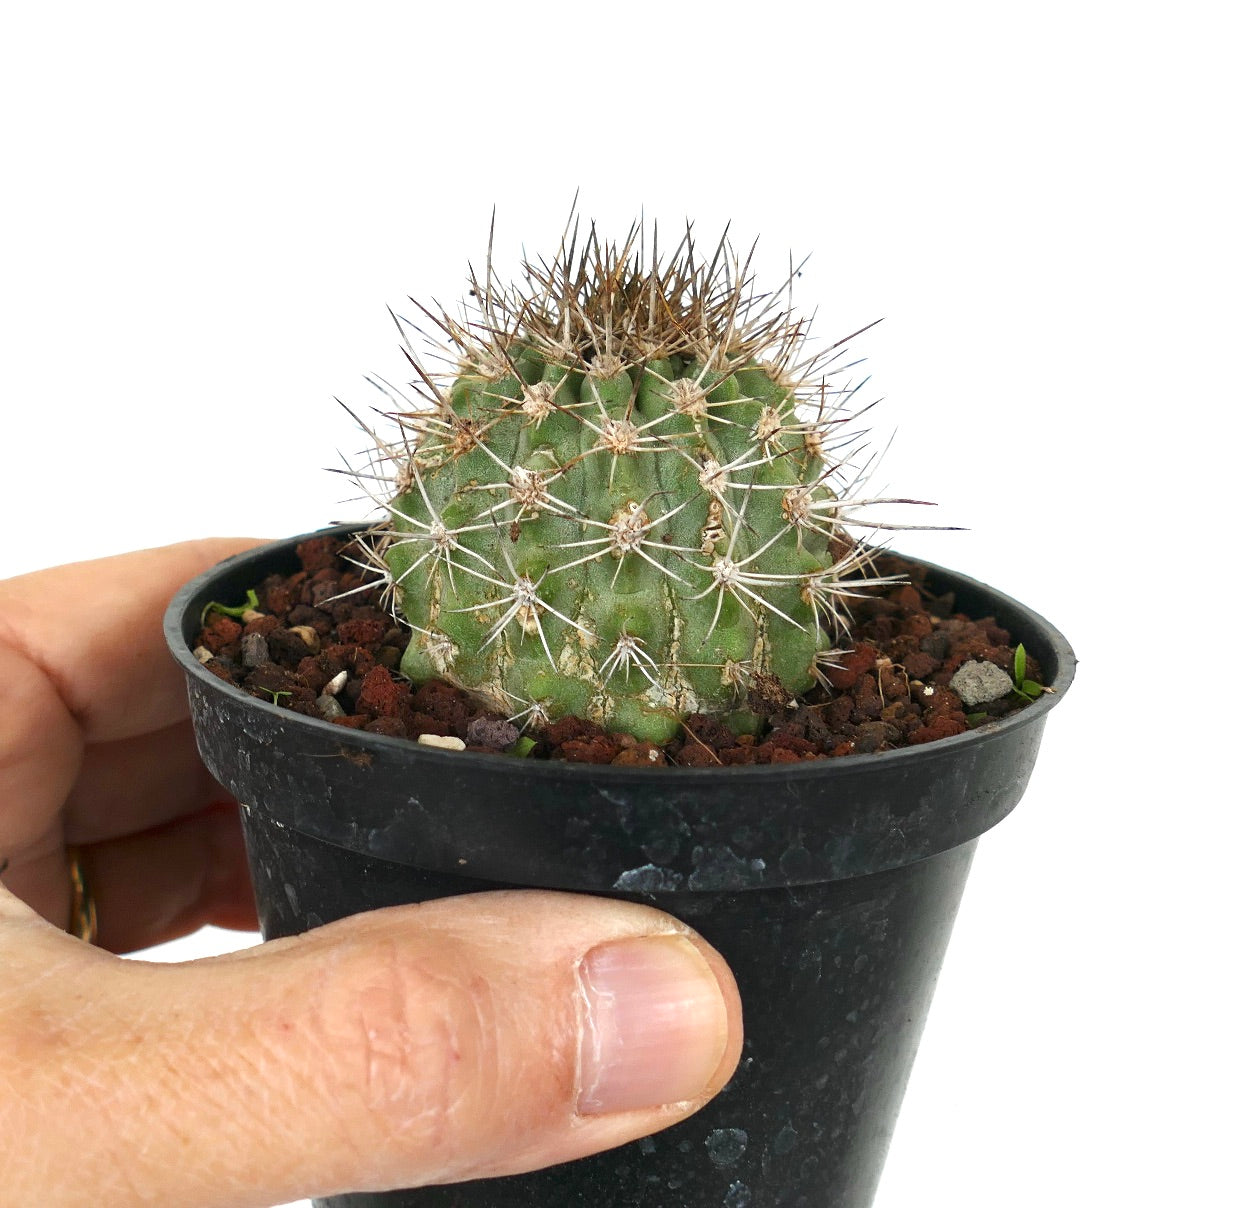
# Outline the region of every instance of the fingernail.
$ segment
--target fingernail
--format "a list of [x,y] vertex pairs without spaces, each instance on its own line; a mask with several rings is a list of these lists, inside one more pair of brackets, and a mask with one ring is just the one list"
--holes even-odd
[[597,1114],[652,1107],[693,1099],[702,1093],[721,1063],[728,1037],[728,1019],[718,980],[695,946],[680,936],[656,936],[616,941],[590,950],[579,967],[579,978],[585,1006],[581,1038],[579,1112]]

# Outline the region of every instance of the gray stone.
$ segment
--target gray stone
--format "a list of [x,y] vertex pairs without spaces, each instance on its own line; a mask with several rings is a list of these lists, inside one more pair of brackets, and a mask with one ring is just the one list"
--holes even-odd
[[1012,678],[1005,671],[990,662],[973,660],[965,663],[958,669],[949,681],[950,688],[955,691],[969,708],[997,700],[1007,695],[1013,688]]
[[258,633],[253,633],[243,637],[241,641],[241,656],[244,667],[255,668],[270,661],[270,654],[268,644],[264,636]]

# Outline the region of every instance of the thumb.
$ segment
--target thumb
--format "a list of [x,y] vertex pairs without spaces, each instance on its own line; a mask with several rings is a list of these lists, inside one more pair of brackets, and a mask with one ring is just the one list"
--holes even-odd
[[6,1149],[27,1156],[15,1178],[21,1204],[110,1206],[175,1203],[185,1208],[256,1208],[293,1199],[512,1174],[583,1156],[658,1130],[689,1116],[721,1088],[738,1062],[742,1038],[738,991],[721,957],[683,924],[652,908],[610,900],[526,891],[488,893],[375,912],[232,955],[174,967],[124,962],[27,922],[19,945],[0,936],[0,957],[40,965],[21,976],[22,991],[0,991],[0,1028],[19,1038],[0,1059]]

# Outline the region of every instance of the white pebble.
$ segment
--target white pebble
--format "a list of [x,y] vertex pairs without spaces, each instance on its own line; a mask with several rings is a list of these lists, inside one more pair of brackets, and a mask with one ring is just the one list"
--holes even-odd
[[348,676],[348,670],[342,670],[336,675],[324,686],[323,693],[330,696],[336,696],[347,682]]
[[197,646],[193,652],[195,657],[201,664],[205,664],[213,659],[215,656],[209,649],[204,646]]
[[445,736],[426,733],[418,736],[417,741],[420,744],[447,750],[465,750],[467,744],[461,739],[454,736]]

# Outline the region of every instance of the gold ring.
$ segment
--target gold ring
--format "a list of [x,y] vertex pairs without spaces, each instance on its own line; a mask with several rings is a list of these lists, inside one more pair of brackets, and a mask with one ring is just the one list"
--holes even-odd
[[98,931],[96,905],[85,874],[83,854],[79,847],[68,847],[67,853],[71,892],[71,902],[68,929],[69,933],[89,944],[95,941]]

